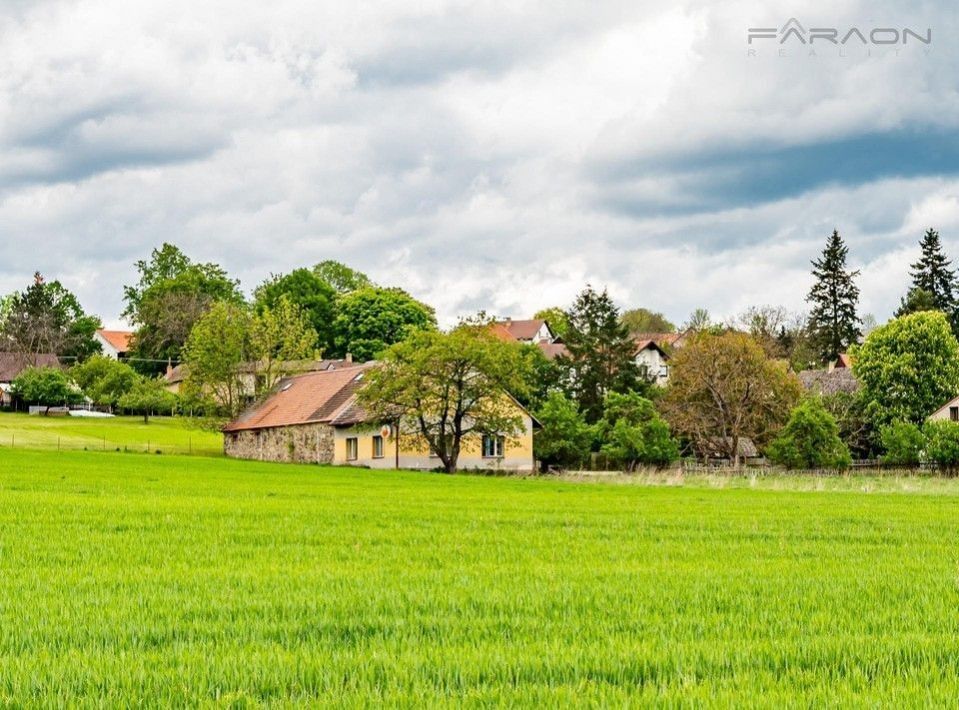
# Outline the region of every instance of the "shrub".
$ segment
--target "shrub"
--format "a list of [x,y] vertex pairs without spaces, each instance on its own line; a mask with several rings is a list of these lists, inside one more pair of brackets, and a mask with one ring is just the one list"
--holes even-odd
[[601,444],[601,451],[613,461],[630,471],[640,464],[665,466],[679,458],[679,447],[671,435],[668,425],[660,418],[651,401],[634,392],[623,394],[611,392],[605,396],[603,418],[596,427]]
[[886,452],[882,458],[884,463],[906,466],[915,466],[919,464],[925,440],[922,430],[916,425],[910,422],[896,422],[883,428],[880,435],[883,448]]
[[826,411],[820,399],[816,397],[807,399],[794,408],[787,423],[779,435],[771,444],[768,451],[769,458],[774,462],[790,469],[814,468],[845,469],[851,464],[851,458],[848,448],[839,437],[838,426],[834,417]]
[[76,403],[82,401],[82,395],[79,390],[63,371],[57,368],[47,367],[31,367],[23,371],[12,383],[12,390],[13,394],[29,404],[34,404],[48,407]]
[[581,464],[590,451],[593,437],[593,429],[586,422],[576,403],[559,392],[551,392],[535,416],[543,427],[534,433],[534,449],[536,457],[544,468],[549,465],[567,466]]
[[923,429],[925,437],[925,452],[928,460],[937,464],[944,470],[954,473],[959,466],[959,423],[948,421],[935,421],[926,423]]

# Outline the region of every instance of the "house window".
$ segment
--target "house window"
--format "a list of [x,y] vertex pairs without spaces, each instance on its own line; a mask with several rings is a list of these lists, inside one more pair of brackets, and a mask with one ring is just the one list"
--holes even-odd
[[358,441],[356,437],[350,437],[346,439],[346,457],[348,461],[355,461],[358,457]]
[[[448,454],[451,451],[453,443],[453,435],[446,435],[446,450]],[[430,458],[439,458],[438,454],[431,445],[429,455]]]
[[379,435],[373,435],[373,458],[383,458],[384,454],[384,444],[383,437]]
[[949,416],[951,421],[959,421],[959,406],[950,406],[949,411]]
[[483,453],[483,458],[500,458],[503,456],[504,446],[504,437],[500,436],[494,436],[484,435],[482,443]]

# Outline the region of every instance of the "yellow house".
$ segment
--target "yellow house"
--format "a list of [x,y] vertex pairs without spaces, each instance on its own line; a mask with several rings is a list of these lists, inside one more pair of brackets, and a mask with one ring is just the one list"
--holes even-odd
[[[364,373],[376,365],[368,363],[347,368],[309,373],[283,379],[268,398],[252,407],[224,428],[224,452],[228,456],[261,460],[353,465],[371,468],[434,469],[442,466],[440,459],[431,453],[427,444],[410,423],[371,421],[357,401],[356,394],[363,385]],[[536,422],[520,404],[510,397],[509,402],[516,407],[522,421],[521,431],[513,436],[484,436],[477,434],[464,436],[458,463],[460,469],[486,469],[516,471],[533,471],[535,464],[533,454],[533,432]]]

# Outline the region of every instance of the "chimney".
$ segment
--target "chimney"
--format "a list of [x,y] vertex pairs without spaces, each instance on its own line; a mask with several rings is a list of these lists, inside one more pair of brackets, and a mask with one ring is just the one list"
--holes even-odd
[[353,358],[351,353],[347,352],[345,356],[345,361],[350,364],[353,362]]

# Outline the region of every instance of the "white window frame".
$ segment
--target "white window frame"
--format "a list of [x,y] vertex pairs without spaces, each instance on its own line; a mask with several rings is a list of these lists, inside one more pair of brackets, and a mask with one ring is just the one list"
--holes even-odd
[[[505,450],[505,437],[497,435],[498,436],[483,435],[482,444],[482,456],[489,459],[498,458],[503,458]],[[488,453],[488,444],[491,444],[492,453]]]

